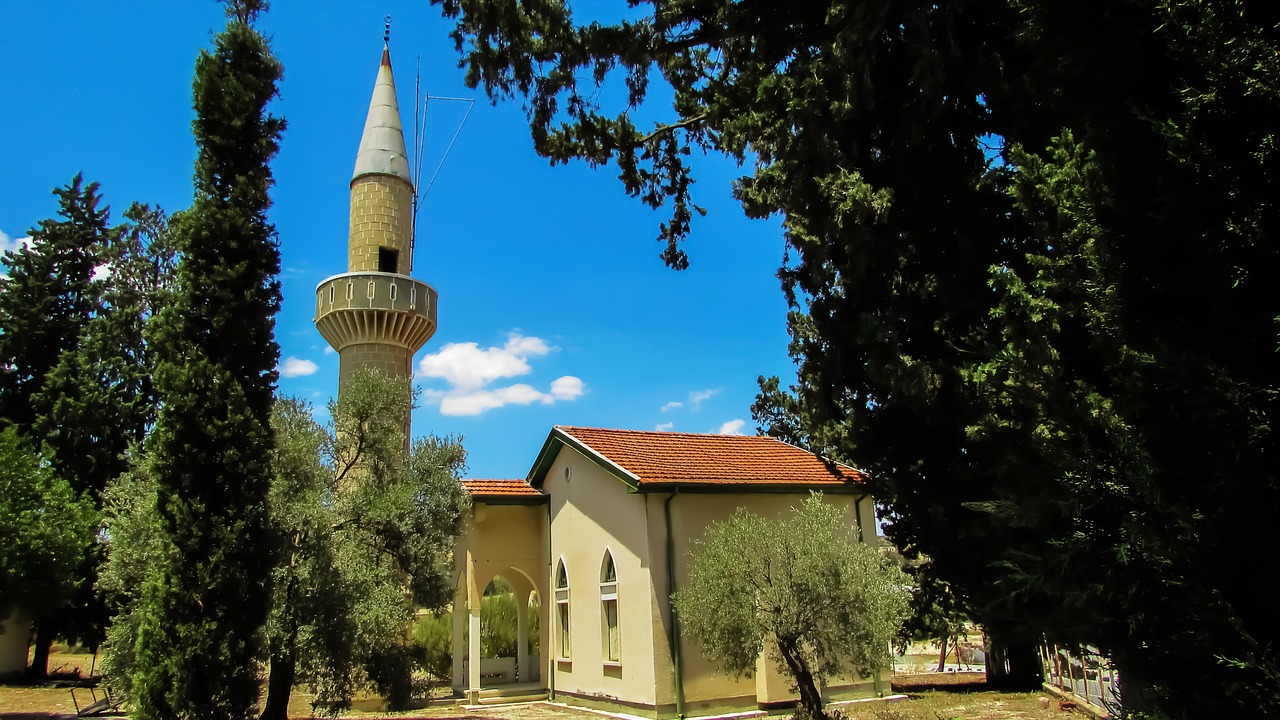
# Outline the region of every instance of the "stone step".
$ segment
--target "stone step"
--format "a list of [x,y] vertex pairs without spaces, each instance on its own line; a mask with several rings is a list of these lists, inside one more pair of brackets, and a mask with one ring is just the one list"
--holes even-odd
[[493,696],[487,697],[482,695],[479,699],[479,705],[493,705],[521,703],[545,701],[547,698],[547,692],[523,695],[499,696]]
[[480,705],[488,705],[542,701],[547,700],[547,690],[533,685],[523,684],[509,687],[494,687],[482,689],[479,694],[478,701]]

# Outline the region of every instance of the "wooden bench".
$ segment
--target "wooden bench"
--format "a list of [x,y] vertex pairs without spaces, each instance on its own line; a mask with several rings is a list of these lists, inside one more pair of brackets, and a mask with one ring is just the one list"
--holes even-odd
[[[112,693],[109,687],[101,687],[101,676],[89,677],[77,686],[72,686],[70,690],[77,717],[88,717],[102,715],[118,711],[125,699]],[[76,689],[89,689],[91,696],[90,702],[82,707],[76,693]],[[101,697],[98,695],[101,688]]]

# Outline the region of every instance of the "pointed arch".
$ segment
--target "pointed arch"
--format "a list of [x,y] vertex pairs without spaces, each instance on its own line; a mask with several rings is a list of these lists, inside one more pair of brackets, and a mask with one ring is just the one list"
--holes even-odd
[[563,556],[558,559],[553,584],[555,596],[556,618],[556,652],[559,659],[567,660],[571,657],[570,612],[570,605],[569,598],[570,588],[569,577],[565,561]]
[[601,628],[602,656],[606,663],[620,663],[620,634],[618,609],[619,587],[616,565],[612,551],[606,547],[601,563],[600,572]]
[[608,583],[616,583],[616,567],[612,552],[609,548],[606,548],[604,554],[601,564],[600,577],[601,584]]

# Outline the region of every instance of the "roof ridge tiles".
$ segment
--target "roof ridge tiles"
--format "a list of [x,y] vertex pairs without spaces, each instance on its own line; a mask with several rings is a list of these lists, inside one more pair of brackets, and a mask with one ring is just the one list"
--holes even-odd
[[616,433],[628,433],[667,436],[685,436],[709,438],[742,438],[774,441],[785,444],[791,445],[775,437],[767,435],[740,435],[710,432],[701,433],[684,431],[646,430],[584,426],[556,425],[553,427],[566,431],[578,430],[597,431]]
[[775,484],[808,486],[829,486],[833,484],[864,483],[867,477],[864,471],[770,436],[739,436],[714,433],[692,433],[650,430],[636,430],[557,425],[554,430],[637,480],[641,484],[692,483],[702,485],[740,485],[744,487]]

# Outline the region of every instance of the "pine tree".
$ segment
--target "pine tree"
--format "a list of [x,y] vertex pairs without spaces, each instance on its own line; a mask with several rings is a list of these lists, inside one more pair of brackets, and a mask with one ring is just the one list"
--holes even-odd
[[[156,400],[151,381],[151,364],[143,339],[143,328],[171,278],[173,255],[167,243],[167,224],[162,211],[135,204],[125,214],[126,222],[115,229],[102,255],[104,278],[94,283],[99,299],[97,311],[84,326],[77,346],[64,349],[33,401],[37,414],[31,434],[43,443],[51,467],[100,511],[104,487],[128,468],[128,449],[141,443],[155,420]],[[77,588],[67,605],[57,610],[42,627],[32,673],[43,667],[53,635],[96,649],[104,641],[111,610],[95,587],[106,547],[95,539],[89,543],[77,573]]]
[[17,426],[22,433],[30,432],[38,414],[38,405],[33,401],[64,350],[77,347],[82,329],[100,307],[93,277],[95,269],[103,260],[105,247],[117,231],[108,227],[109,209],[100,205],[99,183],[84,183],[81,175],[76,175],[68,186],[56,189],[59,219],[47,219],[30,231],[31,245],[5,255],[8,277],[0,277],[0,424]]
[[[166,246],[164,213],[136,204],[125,213],[125,223],[109,226],[110,209],[101,205],[97,182],[85,184],[79,175],[67,186],[54,191],[60,202],[59,219],[46,220],[32,231],[32,245],[7,257],[12,276],[0,281],[0,350],[10,360],[0,368],[0,404],[9,415],[0,416],[0,423],[13,423],[34,443],[46,463],[94,508],[101,508],[101,491],[126,465],[124,454],[130,444],[140,441],[155,417],[141,328],[170,271],[171,253]],[[75,590],[63,605],[46,601],[28,611],[36,620],[36,647],[28,673],[32,677],[46,676],[49,650],[56,637],[96,648],[104,637],[109,611],[93,589],[104,547],[90,537],[75,573]]]
[[139,718],[248,718],[258,698],[256,659],[261,655],[261,630],[268,608],[273,554],[267,504],[273,443],[270,418],[279,349],[273,338],[274,316],[280,304],[278,247],[267,214],[271,181],[269,166],[285,123],[265,110],[276,94],[281,68],[262,35],[249,26],[264,4],[247,0],[228,4],[229,23],[214,39],[214,52],[203,51],[196,63],[194,132],[198,148],[194,205],[174,223],[173,232],[180,257],[174,290],[148,327],[148,339],[156,360],[154,382],[161,403],[156,425],[146,444],[147,470],[156,486],[156,512],[161,533],[159,561],[150,571],[141,598],[132,699]]
[[[782,216],[789,257],[780,275],[792,307],[792,354],[801,362],[792,412],[764,413],[784,433],[804,432],[819,450],[844,457],[874,474],[878,499],[888,502],[888,532],[908,556],[928,555],[928,567],[987,628],[1012,681],[1038,687],[1040,639],[1097,645],[1113,656],[1132,688],[1125,700],[1176,716],[1274,716],[1280,688],[1276,591],[1256,581],[1256,559],[1280,553],[1269,519],[1280,504],[1276,459],[1280,394],[1276,380],[1280,204],[1280,149],[1273,120],[1280,108],[1280,5],[1229,0],[1000,0],[954,3],[871,0],[789,3],[683,0],[640,2],[626,20],[610,25],[576,19],[565,1],[515,5],[501,0],[435,0],[458,23],[454,36],[472,82],[495,98],[522,97],[538,152],[554,160],[617,164],[624,187],[654,208],[668,203],[673,215],[660,231],[668,264],[681,268],[694,205],[688,154],[700,148],[754,165],[733,189],[750,217]],[[631,118],[658,76],[673,87],[672,116],[645,132]],[[616,79],[626,83],[627,101],[615,114],[603,108],[601,86]]]
[[146,319],[152,315],[171,279],[174,254],[168,244],[167,222],[163,212],[137,203],[125,212],[126,223],[114,228],[99,257],[104,278],[95,282],[96,309],[84,325],[77,344],[65,348],[32,401],[37,413],[33,426],[34,435],[56,450],[51,460],[62,476],[73,479],[79,489],[90,492],[96,501],[108,481],[126,470],[125,452],[131,444],[140,443],[155,419],[156,405],[151,380],[151,370],[143,335]]
[[[73,446],[62,441],[57,424],[46,422],[54,404],[79,402],[75,396],[63,396],[48,386],[58,382],[59,368],[80,347],[87,327],[102,310],[103,283],[95,278],[95,271],[106,259],[110,248],[123,233],[123,229],[108,226],[110,210],[101,203],[98,183],[85,183],[79,174],[67,186],[53,190],[59,203],[58,218],[43,220],[31,233],[31,245],[5,256],[9,276],[0,280],[0,426],[10,425],[29,438],[60,478],[95,507],[103,481],[84,474],[73,463],[102,457],[111,451],[93,446]],[[64,635],[96,644],[106,617],[92,596],[92,566],[97,554],[91,537],[75,556],[81,558],[77,593],[45,597],[38,605],[23,609],[36,623],[36,644],[28,675],[38,678],[46,676],[49,651],[56,636]],[[89,427],[100,429],[104,426],[92,418]]]

